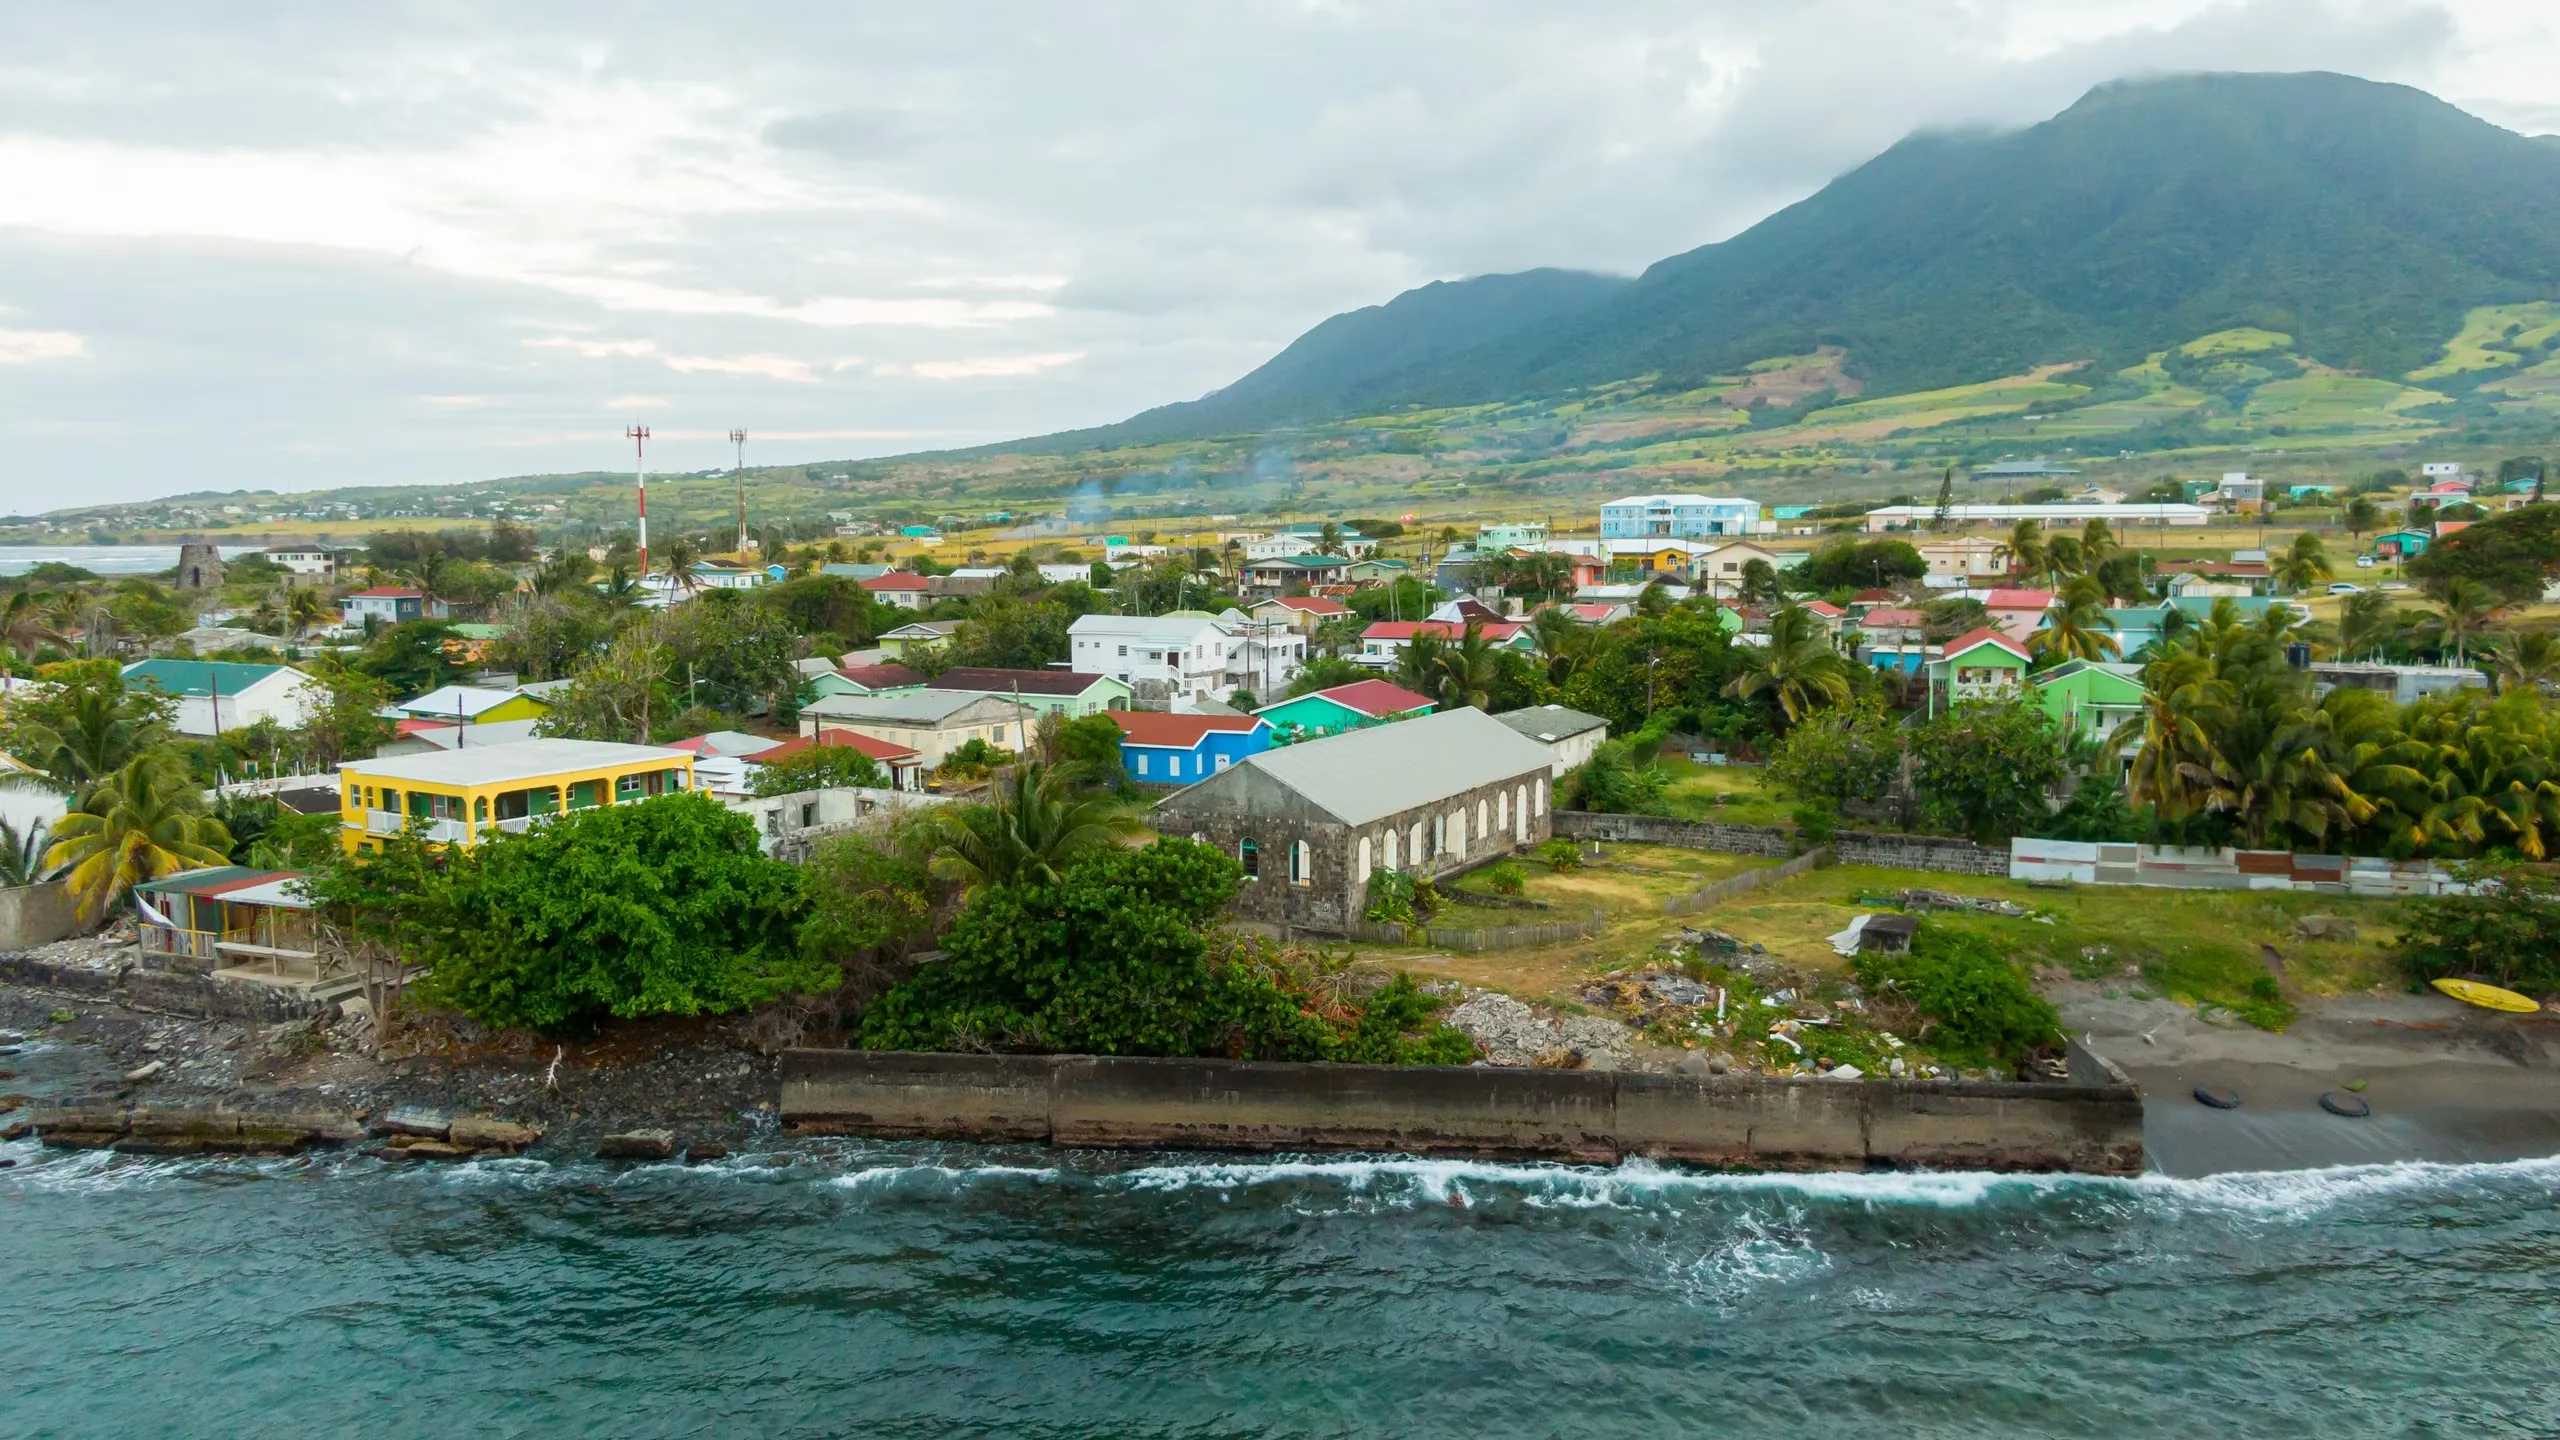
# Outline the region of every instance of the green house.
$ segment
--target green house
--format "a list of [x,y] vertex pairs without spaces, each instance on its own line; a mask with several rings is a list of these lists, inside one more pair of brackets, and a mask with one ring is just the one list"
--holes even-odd
[[1437,703],[1428,697],[1382,680],[1363,680],[1282,700],[1254,712],[1272,726],[1276,743],[1292,743],[1430,713]]
[[2066,735],[2101,742],[2121,724],[2140,715],[2148,695],[2140,679],[2142,667],[2137,664],[2073,659],[2030,678],[2030,698]]
[[2031,659],[2028,650],[2002,632],[1988,627],[1975,630],[1946,644],[1940,658],[1925,663],[1929,686],[1929,714],[1966,701],[2020,698]]

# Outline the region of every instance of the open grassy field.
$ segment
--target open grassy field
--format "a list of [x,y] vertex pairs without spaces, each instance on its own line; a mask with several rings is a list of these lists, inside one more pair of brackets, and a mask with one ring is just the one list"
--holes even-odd
[[1769,826],[1791,824],[1795,803],[1777,794],[1759,767],[1701,765],[1666,749],[1658,762],[1673,777],[1665,796],[1670,815],[1686,820]]
[[[1681,927],[1720,929],[1800,969],[1845,971],[1826,940],[1859,914],[1889,909],[1896,891],[1918,888],[2016,902],[2032,918],[2011,919],[1976,913],[1934,913],[1931,922],[1976,932],[2033,972],[2120,984],[2126,994],[2158,996],[2281,1020],[2282,1011],[2251,1010],[2256,980],[2272,973],[2286,1002],[2399,985],[2388,951],[2397,933],[2397,902],[2289,893],[2106,887],[2044,888],[2016,881],[1863,867],[1832,867],[1806,873],[1688,917],[1664,918],[1659,901],[1697,883],[1595,870],[1553,877],[1532,866],[1531,895],[1610,908],[1614,922],[1594,939],[1516,951],[1456,955],[1392,947],[1361,947],[1369,962],[1569,1007],[1590,978],[1639,961]],[[1605,846],[1608,860],[1710,877],[1769,862],[1647,846]],[[2296,936],[2295,921],[2314,913],[2353,920],[2360,932],[2354,941],[2306,941]]]

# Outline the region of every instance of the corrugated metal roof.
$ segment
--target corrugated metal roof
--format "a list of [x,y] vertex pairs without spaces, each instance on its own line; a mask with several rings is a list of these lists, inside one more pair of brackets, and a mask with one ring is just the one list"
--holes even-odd
[[173,659],[150,659],[129,664],[122,673],[127,682],[151,685],[171,695],[209,696],[217,682],[224,697],[233,697],[288,667],[280,665]]
[[1550,704],[1511,711],[1494,717],[1497,721],[1530,738],[1550,742],[1605,727],[1608,722],[1603,718],[1562,706]]
[[1513,778],[1547,774],[1553,758],[1548,750],[1478,709],[1464,708],[1306,742],[1248,757],[1233,769],[1167,801],[1172,806],[1191,794],[1213,802],[1219,786],[1233,783],[1241,771],[1258,770],[1346,825],[1360,825],[1442,801],[1454,795]]

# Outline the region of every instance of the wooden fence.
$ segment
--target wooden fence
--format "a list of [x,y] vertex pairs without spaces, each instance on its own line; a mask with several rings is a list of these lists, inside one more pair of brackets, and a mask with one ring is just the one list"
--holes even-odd
[[1695,913],[1738,896],[1833,863],[1831,847],[1824,846],[1795,857],[1779,865],[1740,873],[1687,893],[1671,897],[1662,902],[1663,913],[1668,917]]
[[1359,922],[1350,927],[1349,939],[1360,942],[1400,946],[1422,945],[1464,952],[1497,951],[1560,943],[1599,935],[1607,924],[1607,912],[1596,909],[1580,920],[1531,925],[1459,930],[1441,927],[1405,926]]

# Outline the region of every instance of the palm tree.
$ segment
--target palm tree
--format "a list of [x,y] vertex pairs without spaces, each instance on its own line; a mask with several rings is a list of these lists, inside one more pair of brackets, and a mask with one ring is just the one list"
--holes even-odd
[[2116,657],[2122,648],[2112,632],[2116,626],[2107,613],[2102,584],[2090,576],[2080,576],[2068,583],[2049,612],[2044,626],[2030,637],[2028,649],[2040,659],[2099,661]]
[[2051,562],[2040,523],[2031,517],[2016,521],[2008,537],[1998,548],[1997,552],[2009,561],[2009,574],[2023,585],[2033,585],[2045,572]]
[[1537,612],[1531,619],[1531,633],[1538,655],[1544,663],[1549,682],[1560,687],[1568,682],[1587,657],[1591,649],[1595,632],[1570,612],[1559,607],[1550,606]]
[[2218,760],[2202,718],[2211,700],[2212,664],[2206,658],[2174,649],[2146,666],[2143,678],[2146,693],[2141,713],[2123,722],[2109,737],[2108,748],[2119,753],[2128,745],[2136,746],[2126,782],[2128,798],[2135,804],[2149,806],[2165,819],[2179,821],[2201,808]]
[[286,597],[284,616],[288,631],[294,638],[300,639],[333,620],[332,613],[326,601],[314,586],[298,586],[291,589]]
[[2085,569],[2093,572],[2108,558],[2122,549],[2104,518],[2093,516],[2086,522],[2078,545]]
[[137,884],[185,870],[227,864],[231,838],[222,824],[206,814],[200,790],[174,757],[163,751],[142,755],[103,779],[75,810],[63,815],[43,862],[47,868],[63,868],[82,923],[94,923]]
[[2389,595],[2376,591],[2367,591],[2348,597],[2340,612],[2338,653],[2343,660],[2376,653],[2398,624]]
[[688,596],[699,589],[700,579],[694,572],[694,565],[703,558],[704,548],[700,537],[680,535],[668,542],[665,553],[668,572],[674,587]]
[[935,869],[969,888],[1056,883],[1078,855],[1140,829],[1140,823],[1105,793],[1082,791],[1063,770],[1026,758],[997,779],[989,803],[947,807],[938,813]]
[[26,831],[22,832],[10,821],[0,817],[0,886],[21,887],[38,883],[50,875],[50,869],[43,860],[50,845],[49,829],[42,820],[31,821]]
[[2054,537],[2046,546],[2046,569],[2053,578],[2060,579],[2083,574],[2090,567],[2079,540],[2067,534]]
[[617,566],[611,570],[605,583],[599,588],[599,594],[609,608],[617,612],[626,611],[637,605],[643,593],[640,583],[633,578],[627,569]]
[[2296,536],[2290,548],[2272,569],[2273,579],[2288,591],[2300,593],[2330,578],[2332,571],[2323,543],[2317,534],[2306,530]]
[[531,584],[536,595],[549,596],[585,586],[594,573],[594,563],[583,549],[564,541],[552,560],[536,569]]
[[1347,554],[1342,528],[1337,523],[1329,521],[1323,524],[1319,532],[1315,553],[1325,556],[1339,557]]
[[[1785,594],[1781,580],[1775,568],[1769,561],[1755,557],[1744,562],[1741,572],[1737,599],[1743,604],[1776,606],[1784,603]],[[1702,582],[1705,566],[1700,567]]]
[[1411,636],[1397,656],[1397,681],[1407,688],[1421,693],[1436,694],[1438,678],[1442,672],[1442,656],[1446,648],[1445,642],[1435,633],[1424,631]]
[[2500,693],[2516,690],[2535,690],[2560,683],[2560,631],[2514,631],[2496,643],[2494,649],[2484,646],[2491,656]]
[[2455,652],[2457,666],[2468,665],[2470,649],[2494,619],[2500,608],[2497,596],[2480,582],[2466,578],[2455,578],[2448,583],[2438,605],[2435,627],[2443,643],[2450,644]]
[[1657,619],[1671,612],[1675,604],[1668,581],[1658,577],[1645,585],[1637,594],[1634,606],[1635,613],[1643,618]]
[[49,591],[27,590],[11,594],[0,614],[0,638],[10,649],[31,655],[44,646],[67,647],[68,639],[54,626],[51,608],[55,597]]
[[28,723],[21,732],[19,757],[42,775],[13,777],[9,783],[37,785],[70,796],[75,807],[84,804],[90,790],[169,740],[169,732],[153,696],[127,690],[112,677],[109,682],[75,682],[58,697],[57,721]]
[[1473,708],[1481,710],[1490,709],[1490,691],[1500,676],[1500,664],[1494,645],[1485,637],[1481,620],[1469,619],[1457,643],[1440,647],[1436,688],[1432,692],[1446,709]]
[[1773,692],[1790,726],[1820,704],[1837,705],[1846,702],[1851,692],[1847,661],[1838,653],[1810,612],[1795,604],[1780,609],[1772,618],[1767,645],[1752,651],[1749,667],[1726,684],[1724,694],[1745,700],[1765,690]]

